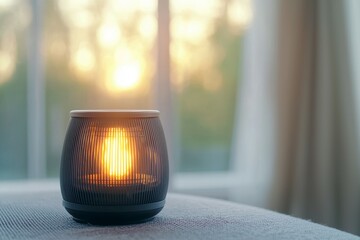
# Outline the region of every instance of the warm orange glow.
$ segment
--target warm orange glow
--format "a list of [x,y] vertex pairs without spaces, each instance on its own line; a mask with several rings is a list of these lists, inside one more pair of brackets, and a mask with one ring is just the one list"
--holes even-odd
[[112,179],[116,180],[120,180],[125,178],[130,175],[131,175],[133,167],[133,158],[136,156],[133,156],[131,150],[131,146],[128,132],[123,129],[115,128],[110,128],[107,133],[102,145],[102,150],[101,161],[104,173]]

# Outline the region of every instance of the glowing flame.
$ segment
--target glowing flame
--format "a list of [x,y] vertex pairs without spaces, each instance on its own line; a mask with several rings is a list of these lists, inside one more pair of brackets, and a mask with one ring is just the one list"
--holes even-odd
[[128,176],[132,173],[133,163],[133,157],[131,151],[131,146],[128,132],[122,129],[116,128],[109,128],[107,134],[102,145],[102,165],[104,173],[114,179],[122,179]]

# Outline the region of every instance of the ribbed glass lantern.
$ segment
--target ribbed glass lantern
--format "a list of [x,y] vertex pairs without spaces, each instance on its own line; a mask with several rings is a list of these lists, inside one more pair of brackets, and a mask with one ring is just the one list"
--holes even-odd
[[129,223],[145,221],[154,217],[164,206],[168,185],[168,158],[165,139],[159,116],[159,112],[151,110],[134,110],[130,111],[114,110],[109,111],[93,110],[70,111],[71,118],[64,143],[61,162],[60,179],[61,190],[63,198],[63,204],[67,211],[73,216],[75,220],[99,224],[120,223]]

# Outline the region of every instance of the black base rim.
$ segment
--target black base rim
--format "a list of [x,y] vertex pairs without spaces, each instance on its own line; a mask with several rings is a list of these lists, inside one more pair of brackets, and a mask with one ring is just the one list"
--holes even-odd
[[63,204],[65,208],[73,217],[76,222],[83,223],[89,223],[95,225],[121,225],[134,224],[146,222],[152,220],[156,214],[158,214],[162,209],[164,205],[165,201],[140,205],[122,206],[95,206],[76,204],[70,203],[63,200]]
[[[154,219],[156,214],[162,210],[155,211],[150,214],[142,214],[142,216],[134,217],[135,216],[128,217],[130,216],[125,217],[116,215],[108,216],[104,217],[103,215],[99,215],[90,213],[85,214],[83,213],[77,213],[70,209],[65,209],[73,216],[73,220],[81,224],[88,224],[101,226],[122,225],[128,225],[145,223]],[[146,216],[150,216],[151,217],[146,217]]]

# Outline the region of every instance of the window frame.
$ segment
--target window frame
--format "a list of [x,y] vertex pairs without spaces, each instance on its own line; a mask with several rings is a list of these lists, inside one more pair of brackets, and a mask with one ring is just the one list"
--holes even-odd
[[[167,141],[168,150],[170,159],[170,176],[173,176],[170,181],[170,191],[209,196],[225,199],[232,199],[232,189],[246,188],[252,185],[247,176],[237,170],[233,170],[213,172],[193,172],[189,173],[179,172],[175,172],[175,166],[177,166],[179,161],[179,153],[174,146],[176,142],[176,129],[174,129],[174,117],[172,96],[171,92],[170,71],[170,0],[158,0],[157,12],[158,18],[158,30],[156,44],[156,58],[157,62],[155,83],[154,86],[155,106],[162,112],[169,112],[172,114],[165,114],[161,115],[161,119],[164,129]],[[27,117],[28,129],[27,136],[28,134],[28,157],[27,161],[28,167],[28,178],[32,181],[46,177],[46,170],[45,127],[45,98],[44,61],[42,58],[42,43],[43,8],[44,2],[41,0],[32,0],[29,7],[33,17],[31,23],[28,36],[28,77],[27,81],[28,109]],[[47,179],[50,185],[57,181],[53,179]]]

